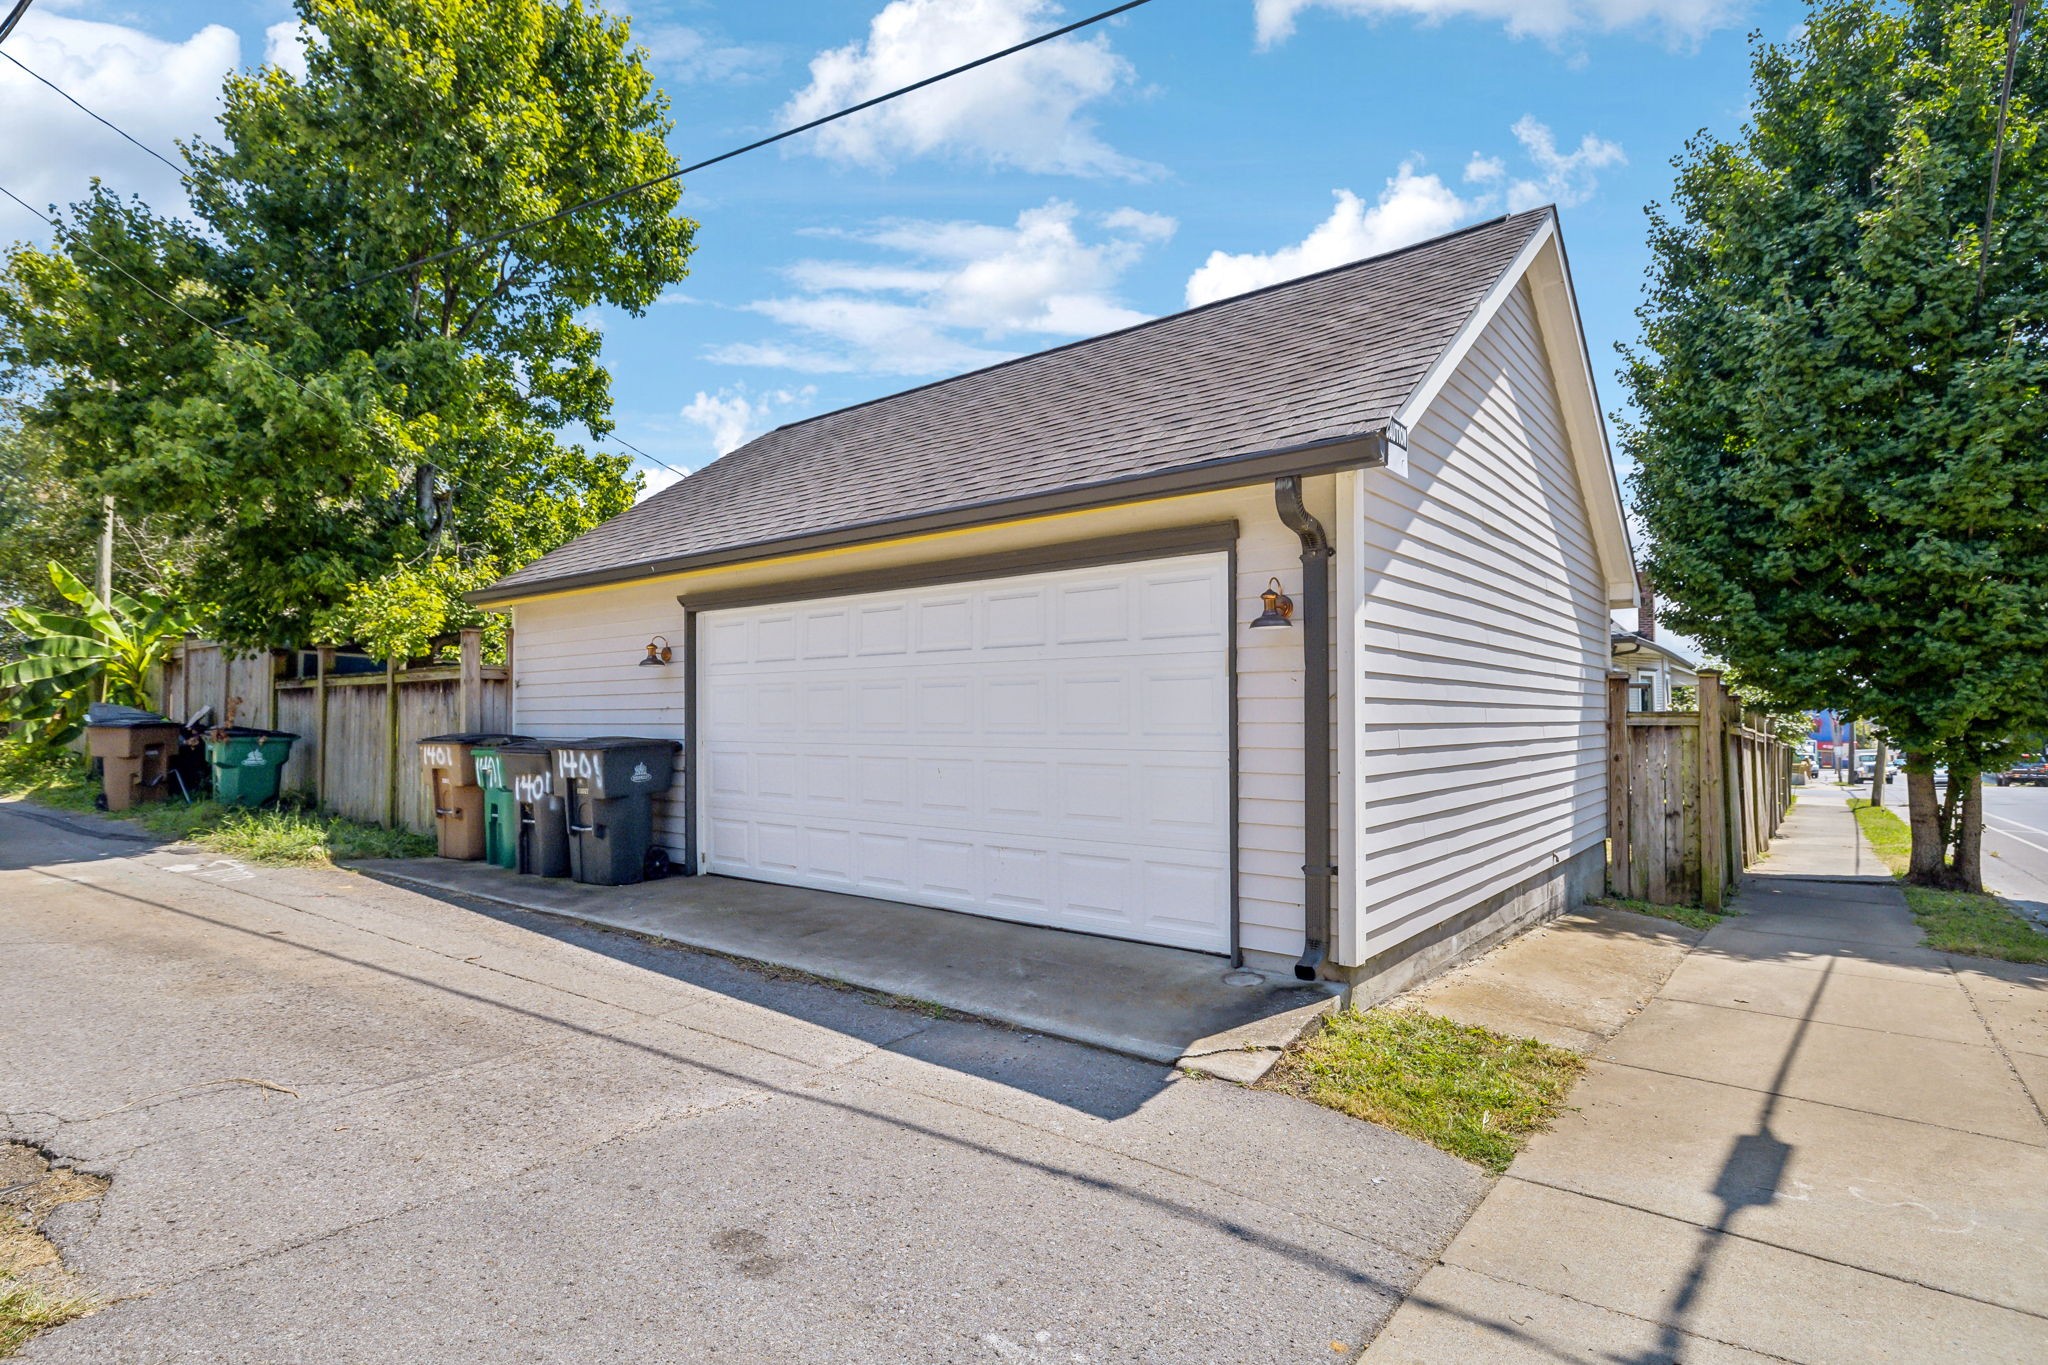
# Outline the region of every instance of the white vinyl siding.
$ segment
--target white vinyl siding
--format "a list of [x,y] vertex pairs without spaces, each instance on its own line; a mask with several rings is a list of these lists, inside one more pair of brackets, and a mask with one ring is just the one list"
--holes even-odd
[[[1301,726],[1301,629],[1249,631],[1269,579],[1277,575],[1290,595],[1300,597],[1299,540],[1277,520],[1270,485],[1185,497],[781,562],[750,565],[530,600],[515,608],[515,729],[544,738],[611,732],[683,739],[681,593],[783,582],[799,585],[805,576],[962,557],[1136,531],[1233,519],[1240,525],[1231,617],[1236,634],[1239,786],[1238,833],[1240,943],[1247,951],[1294,957],[1302,949]],[[657,835],[675,859],[684,854],[680,788],[657,806]],[[1335,533],[1334,479],[1318,478],[1307,483],[1310,509]],[[638,667],[651,634],[668,637],[678,660],[669,668]]]
[[[544,740],[599,735],[629,735],[683,740],[685,711],[682,617],[673,586],[648,583],[555,597],[522,604],[515,609],[512,659],[515,683],[512,730]],[[655,837],[678,862],[684,851],[682,770],[679,762],[670,794],[655,798]],[[658,634],[669,639],[675,660],[668,666],[640,666],[651,638]]]
[[1350,698],[1353,856],[1340,860],[1358,881],[1345,898],[1356,916],[1344,956],[1360,962],[1557,865],[1605,837],[1604,680],[1609,657],[1608,609],[1584,496],[1579,486],[1535,310],[1525,283],[1515,288],[1411,432],[1408,474],[1373,469],[1360,477],[1356,501],[1355,670]]

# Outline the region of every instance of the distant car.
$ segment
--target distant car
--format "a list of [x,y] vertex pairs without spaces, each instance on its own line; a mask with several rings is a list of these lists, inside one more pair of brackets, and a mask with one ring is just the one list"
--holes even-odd
[[2018,764],[1994,775],[1994,782],[2001,787],[2019,785],[2048,786],[2048,763],[2037,762]]

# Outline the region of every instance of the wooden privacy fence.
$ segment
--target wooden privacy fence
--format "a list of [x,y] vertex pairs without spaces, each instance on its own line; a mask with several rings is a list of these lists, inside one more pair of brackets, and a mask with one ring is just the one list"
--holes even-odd
[[187,642],[165,666],[162,710],[180,720],[208,703],[215,707],[215,724],[225,723],[233,702],[233,723],[292,732],[300,736],[281,775],[282,790],[304,797],[320,808],[354,820],[428,833],[434,828],[431,801],[420,778],[415,746],[421,739],[449,732],[502,730],[510,725],[511,687],[509,667],[482,665],[480,632],[464,630],[458,666],[409,667],[387,665],[382,673],[334,675],[334,649],[320,649],[312,678],[285,677],[284,654],[271,652],[234,656],[213,643]]
[[1629,712],[1626,677],[1609,682],[1609,884],[1611,893],[1659,904],[1692,904],[1721,909],[1739,873],[1766,853],[1790,803],[1793,750],[1775,738],[1766,716],[1743,712],[1716,670],[1700,671],[1698,712]]

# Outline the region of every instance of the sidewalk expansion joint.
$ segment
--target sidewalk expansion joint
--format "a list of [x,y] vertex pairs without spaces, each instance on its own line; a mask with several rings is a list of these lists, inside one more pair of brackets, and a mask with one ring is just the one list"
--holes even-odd
[[1749,1085],[1744,1085],[1596,1055],[1592,1060],[1608,1065],[1741,1092],[1766,1096],[1909,1125],[1960,1134],[2037,1150],[2048,1145],[2048,1140],[2038,1142],[1895,1114]]
[[1712,1237],[1738,1241],[1783,1252],[1819,1263],[1834,1266],[1980,1305],[2048,1322],[2048,1311],[2006,1303],[1935,1284],[1917,1278],[1859,1264],[1724,1227],[1710,1227],[1692,1219],[1635,1204],[1609,1196],[1592,1193],[1566,1186],[1519,1176],[1510,1171],[1503,1179],[1599,1203],[1689,1228]]
[[[1661,1318],[1647,1316],[1551,1288],[1532,1284],[1493,1272],[1448,1261],[1439,1263],[1462,1272],[1603,1313],[1607,1313],[1649,1326],[1678,1333],[1681,1337],[1712,1344],[1790,1365],[1805,1365],[1796,1358],[1779,1355],[1754,1346],[1699,1332]],[[1410,1302],[1469,1318],[1469,1313],[1446,1302],[1411,1293]],[[1528,1335],[1519,1329],[1497,1328],[1512,1337]]]
[[1998,1055],[2043,1126],[2044,1134],[2048,1134],[2048,1113],[2044,1113],[2041,1102],[2029,1086],[2004,1044],[1985,1018],[1962,973],[1956,971],[1951,962],[1949,971],[1957,983],[1977,1020],[1984,1029],[1992,1047]]
[[[1962,1047],[1983,1047],[1996,1045],[1974,1043],[1926,1034],[1832,1020],[1812,1019],[1805,1022],[1830,1028],[1846,1029]],[[1659,1001],[1798,1022],[1802,1021],[1802,1016],[1738,1004],[1697,1000],[1679,996],[1658,996]],[[1907,985],[1915,983],[1897,983]]]

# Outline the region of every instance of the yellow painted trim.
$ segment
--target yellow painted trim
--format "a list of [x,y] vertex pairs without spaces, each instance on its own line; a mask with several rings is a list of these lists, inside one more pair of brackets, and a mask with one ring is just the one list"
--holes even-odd
[[995,521],[964,527],[741,561],[674,573],[632,578],[578,588],[536,593],[491,604],[482,610],[501,611],[536,602],[561,600],[650,585],[679,584],[742,571],[796,566],[811,562],[843,561],[906,547],[972,540],[998,528],[1008,530],[1103,520],[1118,513],[1211,501],[1243,490],[1207,490],[1197,493],[1048,514],[1037,517]]

